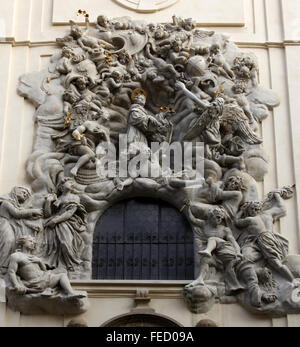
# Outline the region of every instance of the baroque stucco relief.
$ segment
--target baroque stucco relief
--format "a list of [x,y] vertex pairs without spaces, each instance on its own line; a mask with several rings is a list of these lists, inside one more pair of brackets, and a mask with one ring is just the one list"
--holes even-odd
[[[273,224],[285,215],[284,200],[293,197],[293,186],[275,188],[261,199],[258,194],[257,182],[262,181],[267,170],[266,154],[261,145],[263,141],[258,135],[259,125],[280,102],[275,93],[258,84],[258,62],[253,54],[241,52],[225,35],[198,29],[192,19],[182,19],[174,16],[172,22],[163,25],[131,20],[127,17],[111,19],[99,15],[93,27],[87,18],[85,29],[72,22],[70,32],[65,37],[56,39],[61,51],[52,56],[49,68],[44,71],[21,76],[18,91],[36,106],[36,134],[33,151],[28,161],[27,172],[32,182],[30,189],[16,186],[8,196],[1,197],[0,267],[7,284],[7,298],[12,307],[26,313],[43,311],[73,313],[71,308],[81,312],[87,309],[86,293],[72,291],[68,279],[91,279],[93,231],[98,219],[109,206],[122,199],[139,196],[148,196],[168,201],[184,213],[193,228],[198,266],[195,280],[184,288],[183,295],[192,312],[200,313],[209,311],[217,298],[222,302],[239,302],[252,311],[275,315],[298,312],[300,307],[292,295],[299,285],[299,255],[289,255],[289,241],[273,231]],[[154,151],[150,144],[154,142],[167,145],[189,143],[192,149],[190,166],[175,170],[175,163],[164,168],[160,154],[164,148]],[[128,165],[137,155],[144,160],[130,167],[126,176],[120,174],[122,168],[121,155]],[[109,147],[119,148],[118,160],[105,160]],[[203,175],[199,180],[196,163],[204,162]],[[126,135],[126,151],[120,144],[121,135]],[[110,177],[107,173],[109,168],[114,168],[118,175]],[[156,169],[156,177],[148,175],[150,169]],[[197,147],[204,142],[202,150]]]

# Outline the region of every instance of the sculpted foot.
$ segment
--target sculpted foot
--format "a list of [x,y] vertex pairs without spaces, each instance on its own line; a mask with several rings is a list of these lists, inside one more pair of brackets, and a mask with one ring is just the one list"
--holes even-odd
[[300,279],[294,279],[292,283],[293,288],[299,288],[300,286]]
[[259,290],[258,289],[256,290],[252,290],[250,294],[250,298],[251,304],[255,307],[261,307],[262,305],[262,296]]
[[270,294],[264,293],[262,296],[262,300],[266,303],[273,303],[278,299],[276,295],[274,294]]
[[225,291],[226,295],[230,296],[236,294],[237,294],[245,289],[241,286],[234,286],[236,287],[232,287],[228,290]]
[[87,297],[86,293],[85,292],[77,291],[75,292],[74,292],[68,295],[69,298],[83,298]]
[[205,257],[210,257],[208,258],[212,257],[212,254],[208,251],[199,251],[198,254]]
[[53,290],[50,288],[46,288],[42,293],[41,295],[44,297],[51,297],[53,294]]
[[205,285],[203,280],[202,279],[198,279],[194,281],[187,285],[186,284],[186,288],[192,288],[198,286],[203,286]]

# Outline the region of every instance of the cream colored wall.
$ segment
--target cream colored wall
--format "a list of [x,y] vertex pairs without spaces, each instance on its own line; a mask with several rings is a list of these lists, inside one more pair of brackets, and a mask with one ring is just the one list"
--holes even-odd
[[[0,186],[0,194],[7,193],[13,186],[28,184],[25,172],[25,164],[32,147],[34,131],[33,117],[34,107],[17,95],[16,90],[18,78],[21,74],[43,69],[47,66],[50,56],[56,51],[55,38],[64,36],[67,30],[65,26],[70,18],[76,18],[76,9],[85,9],[91,13],[92,18],[101,13],[114,17],[120,15],[129,15],[136,18],[159,22],[167,22],[174,13],[183,17],[188,17],[193,13],[193,17],[204,27],[228,34],[243,50],[253,51],[259,59],[261,84],[270,87],[280,95],[281,103],[263,124],[261,130],[264,141],[263,145],[269,155],[269,171],[260,187],[261,194],[282,185],[296,183],[297,196],[287,202],[288,216],[282,219],[276,226],[277,230],[290,240],[291,253],[300,253],[299,207],[300,191],[300,123],[299,119],[300,107],[300,0],[212,0],[208,1],[192,0],[181,0],[173,7],[151,14],[139,13],[120,7],[112,0],[64,0],[0,0],[1,5],[0,24]],[[300,326],[300,315],[290,315],[284,318],[273,319],[263,318],[250,314],[238,305],[215,305],[212,311],[205,315],[191,315],[184,305],[179,290],[178,297],[166,298],[166,294],[156,295],[150,304],[159,313],[169,315],[186,326],[194,325],[201,317],[210,317],[222,326]],[[101,285],[95,289],[86,284],[85,287],[89,292],[92,304],[90,309],[84,316],[90,326],[98,326],[111,317],[130,311],[133,306],[133,294],[129,297],[121,293],[117,295],[102,294]],[[29,317],[12,312],[0,299],[0,326],[64,326],[72,317]]]

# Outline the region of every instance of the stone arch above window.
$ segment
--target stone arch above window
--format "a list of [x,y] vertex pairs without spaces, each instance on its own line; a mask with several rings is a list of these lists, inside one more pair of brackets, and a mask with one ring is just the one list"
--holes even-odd
[[169,317],[159,314],[154,313],[150,314],[143,314],[145,313],[136,314],[129,313],[112,318],[111,320],[107,321],[100,326],[103,327],[165,327],[163,328],[171,327],[175,328],[176,327],[181,327],[180,323]]

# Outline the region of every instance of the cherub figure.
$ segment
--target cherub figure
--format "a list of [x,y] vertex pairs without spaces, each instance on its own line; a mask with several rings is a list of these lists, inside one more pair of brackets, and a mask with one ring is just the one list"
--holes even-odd
[[98,92],[102,97],[107,98],[111,95],[111,93],[115,92],[120,90],[123,84],[123,82],[125,71],[123,68],[117,68],[107,73],[102,76],[104,80],[104,81],[98,91]]
[[[80,120],[98,120],[98,122],[102,124],[106,122],[108,120],[109,116],[108,112],[102,108],[102,104],[101,103],[96,96],[94,99],[92,95],[88,95],[83,99],[77,102],[73,107],[77,114],[79,122],[80,124]],[[74,124],[78,123],[78,121],[76,122],[75,120]]]
[[67,74],[72,72],[72,57],[74,56],[74,52],[72,48],[66,46],[62,48],[61,58],[58,62],[55,69],[56,72],[47,78],[47,80],[48,84],[51,80],[59,78],[62,75],[67,75]]
[[235,99],[237,103],[243,110],[249,121],[249,125],[254,123],[254,119],[250,106],[249,102],[246,96],[246,95],[248,84],[245,80],[239,79],[241,80],[236,80],[234,86],[233,85],[233,90],[235,94]]
[[106,16],[104,15],[100,15],[97,17],[97,21],[95,26],[99,31],[100,32],[106,32],[111,30],[112,28],[112,26],[110,22]]
[[224,76],[225,77],[229,79],[234,79],[234,73],[231,68],[230,66],[225,59],[221,51],[219,44],[213,44],[210,49],[210,56],[208,59],[209,66],[208,66],[212,71],[218,75]]
[[221,145],[220,123],[220,119],[223,113],[224,99],[222,98],[218,98],[210,104],[208,101],[203,101],[187,89],[183,82],[176,82],[176,87],[181,90],[182,90],[185,95],[193,101],[203,110],[204,109],[200,117],[194,120],[191,124],[188,132],[185,136],[184,140],[190,140],[195,138],[199,136],[206,145]]
[[101,39],[87,35],[88,29],[87,27],[85,31],[83,31],[75,22],[71,21],[70,20],[71,28],[71,36],[75,39],[76,39],[79,45],[83,50],[88,52],[89,53],[93,53],[95,49],[96,50],[100,48],[102,45],[109,49],[113,49],[113,45]]
[[208,259],[212,257],[212,253],[216,256],[217,260],[221,261],[225,269],[225,275],[226,291],[228,295],[239,290],[243,289],[239,283],[235,271],[235,267],[242,259],[240,248],[235,239],[230,229],[226,225],[226,213],[224,209],[219,207],[217,207],[210,210],[206,220],[202,220],[195,218],[190,208],[189,211],[189,217],[191,222],[201,229],[197,232],[200,243],[206,248],[198,252],[200,256],[200,273],[197,279],[188,286],[195,286],[200,284],[204,284],[205,273],[206,273],[208,266]]
[[140,85],[139,83],[132,80],[129,74],[127,74],[123,67],[118,67],[103,75],[104,82],[99,87],[97,93],[114,104],[125,108],[129,108],[131,103],[130,96],[133,90],[139,87]]
[[78,170],[92,160],[96,160],[96,152],[100,153],[104,152],[98,148],[102,142],[110,143],[109,131],[107,128],[101,125],[96,121],[86,121],[78,127],[73,131],[72,135],[76,142],[72,144],[72,154],[80,156],[80,157],[73,169],[71,171],[72,176],[77,176]]
[[257,78],[258,69],[257,62],[254,56],[242,54],[235,58],[232,70],[233,70],[236,77],[236,80],[242,80],[247,84],[251,81],[253,87],[256,87],[258,84],[258,76]]

